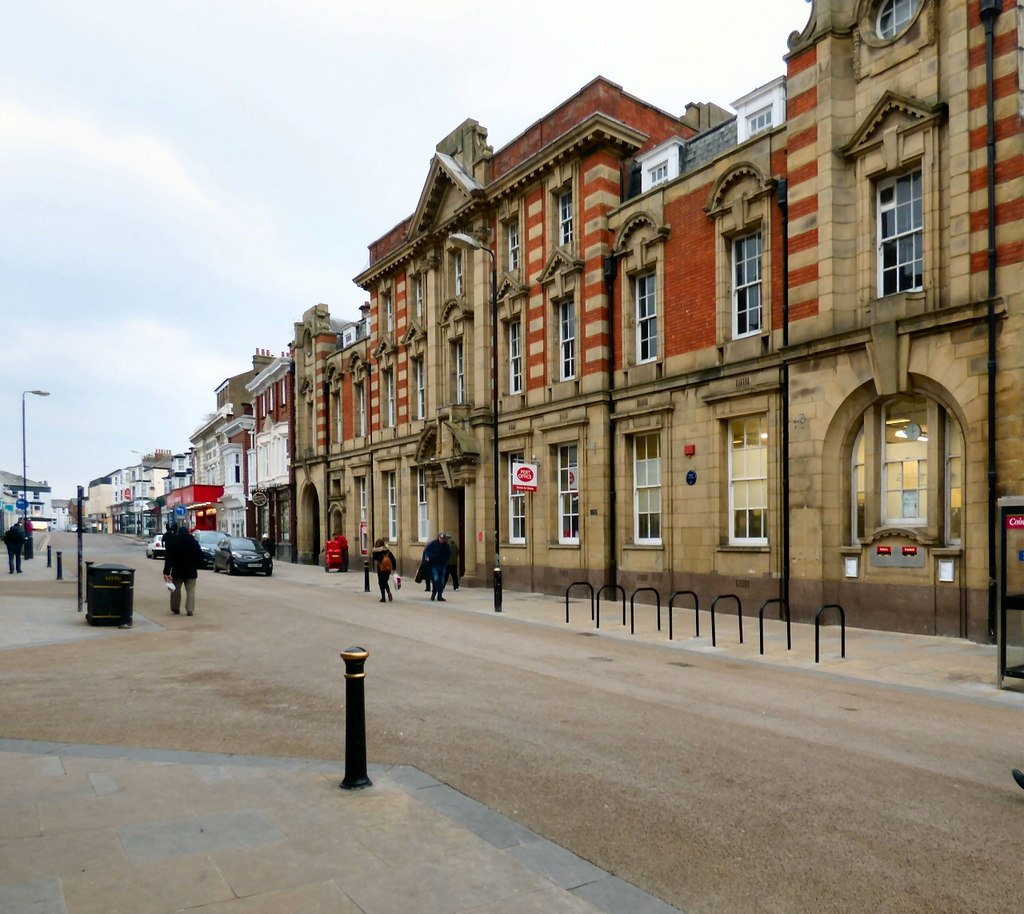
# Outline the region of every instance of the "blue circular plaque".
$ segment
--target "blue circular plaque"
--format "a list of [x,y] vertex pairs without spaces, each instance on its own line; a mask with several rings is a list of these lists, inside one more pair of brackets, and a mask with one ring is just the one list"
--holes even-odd
[[686,483],[691,486],[695,484],[697,480],[697,475],[695,471],[691,470],[686,473]]

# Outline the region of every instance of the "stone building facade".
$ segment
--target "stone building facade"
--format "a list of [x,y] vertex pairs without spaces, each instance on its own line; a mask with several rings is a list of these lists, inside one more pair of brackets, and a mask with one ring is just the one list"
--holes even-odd
[[[814,0],[807,26],[790,36],[783,77],[737,100],[735,117],[716,105],[689,105],[681,118],[662,112],[600,77],[496,152],[478,123],[469,120],[439,144],[414,213],[370,246],[370,266],[355,280],[368,294],[366,333],[346,346],[331,328],[327,309],[295,328],[309,371],[300,379],[298,416],[314,435],[296,481],[300,515],[315,507],[320,529],[388,538],[408,571],[439,529],[456,534],[469,582],[488,583],[494,553],[491,460],[492,263],[497,272],[500,550],[506,588],[562,593],[572,581],[672,592],[692,591],[706,608],[718,595],[735,595],[749,615],[767,600],[786,600],[795,619],[809,619],[820,605],[840,603],[851,625],[987,639],[993,618],[991,531],[995,498],[1024,491],[1021,261],[1024,256],[1020,14],[995,0]],[[516,491],[511,467],[522,463],[536,469],[536,492]],[[452,241],[455,233],[475,239],[486,251]]]

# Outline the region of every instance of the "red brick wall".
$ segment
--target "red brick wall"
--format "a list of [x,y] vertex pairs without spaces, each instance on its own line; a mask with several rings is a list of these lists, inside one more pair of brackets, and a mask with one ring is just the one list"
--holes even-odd
[[670,297],[665,301],[665,344],[667,357],[710,347],[717,344],[716,255],[716,229],[704,211],[712,188],[709,184],[667,205],[665,209],[665,221],[673,226],[671,242],[666,248],[665,273],[665,290]]

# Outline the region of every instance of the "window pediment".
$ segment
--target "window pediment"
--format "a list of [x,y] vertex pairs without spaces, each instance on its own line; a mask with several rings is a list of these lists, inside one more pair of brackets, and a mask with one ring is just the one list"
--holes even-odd
[[583,261],[571,256],[565,248],[556,248],[552,253],[544,269],[538,277],[537,282],[549,287],[548,291],[552,299],[568,298],[573,295],[578,279],[582,274],[584,267]]
[[929,128],[945,119],[947,108],[945,102],[927,106],[910,98],[887,90],[853,135],[851,139],[842,149],[843,154],[849,158],[859,157],[875,146],[883,142],[885,135],[892,133],[899,135]]
[[382,337],[371,351],[371,355],[379,362],[395,351],[396,347],[393,339],[386,337]]
[[473,319],[473,310],[465,306],[464,300],[459,297],[455,297],[446,301],[442,307],[439,323],[458,333],[462,333],[462,326],[465,321]]
[[[776,182],[772,179],[766,179],[759,168],[751,162],[741,162],[726,171],[713,185],[706,211],[710,218],[715,219],[739,200],[749,203],[753,203],[774,190]],[[748,221],[742,218],[741,222]]]
[[[620,230],[613,249],[616,255],[622,254],[630,250],[634,246],[636,237],[640,237],[645,247],[652,244],[659,244],[668,239],[671,233],[671,226],[661,223],[651,214],[647,212],[638,212],[629,217]],[[642,260],[648,259],[645,255]]]
[[416,319],[411,319],[408,328],[398,341],[403,347],[410,347],[417,343],[422,344],[426,339],[427,335],[426,331]]
[[515,274],[506,272],[501,275],[498,280],[497,291],[498,300],[504,300],[519,297],[524,297],[528,295],[528,287],[522,284]]

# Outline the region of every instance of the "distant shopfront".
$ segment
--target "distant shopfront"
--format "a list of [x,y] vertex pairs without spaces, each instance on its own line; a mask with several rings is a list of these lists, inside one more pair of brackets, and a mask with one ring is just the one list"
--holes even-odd
[[218,508],[224,492],[223,486],[209,485],[191,485],[174,490],[167,494],[164,510],[164,526],[176,520],[179,524],[182,519],[182,509],[184,509],[184,519],[191,530],[218,530]]

